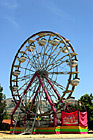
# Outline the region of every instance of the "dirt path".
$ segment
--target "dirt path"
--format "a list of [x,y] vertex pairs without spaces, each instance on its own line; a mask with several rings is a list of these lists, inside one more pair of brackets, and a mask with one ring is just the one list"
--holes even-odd
[[7,139],[20,138],[93,138],[93,134],[56,134],[44,135],[38,134],[40,135],[20,135],[10,134],[10,132],[8,131],[0,131],[0,139]]

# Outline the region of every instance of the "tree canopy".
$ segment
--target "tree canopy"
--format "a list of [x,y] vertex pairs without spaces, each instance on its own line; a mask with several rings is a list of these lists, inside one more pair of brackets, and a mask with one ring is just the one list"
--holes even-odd
[[88,121],[88,125],[89,129],[93,129],[93,97],[92,92],[89,96],[89,94],[86,94],[80,97],[79,101],[81,101],[81,105],[82,111],[85,111],[86,109],[87,113]]
[[6,99],[5,95],[2,93],[3,89],[4,88],[0,86],[0,124],[1,124],[3,119],[6,114],[6,103],[5,99]]

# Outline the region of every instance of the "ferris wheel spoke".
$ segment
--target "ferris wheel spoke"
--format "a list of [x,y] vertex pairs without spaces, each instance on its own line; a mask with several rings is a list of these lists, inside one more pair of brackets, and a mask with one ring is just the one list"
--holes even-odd
[[[45,56],[45,60],[42,66],[42,67],[46,66],[45,67],[47,70],[47,65],[49,65],[49,61],[48,63],[47,58],[50,56],[46,53],[43,55]],[[52,55],[50,58],[51,59],[53,59]]]
[[[52,63],[50,63],[47,67],[47,68],[52,65],[60,61],[63,61],[61,60],[67,56],[69,55],[66,55],[62,57]],[[68,60],[67,58],[65,61]]]
[[[50,54],[48,58],[45,63],[46,65],[51,56],[56,50],[57,48],[60,44],[60,41],[57,46],[56,46],[54,50],[53,49],[54,47],[52,45],[52,49]],[[53,50],[53,51],[52,52],[52,50]]]
[[40,58],[39,60],[40,55],[39,57],[40,53],[39,54],[38,52],[36,57],[34,57],[36,62],[37,62],[38,66],[36,67],[41,67]]
[[24,84],[16,91],[20,92],[18,91],[24,88],[23,87],[27,85],[29,83],[29,79],[26,83],[25,81],[25,84]]
[[43,67],[44,59],[42,58],[43,54],[41,51],[39,58],[40,65],[41,69]]
[[[32,58],[30,60],[29,55],[28,58],[30,61],[29,62],[35,70],[38,67],[40,66],[40,61],[39,61],[39,53],[38,54],[36,49],[36,54],[34,56],[33,53],[31,52],[32,53]],[[37,61],[38,60],[38,61]],[[30,62],[31,61],[31,62]]]
[[[26,69],[27,67],[29,69],[29,73],[31,69],[33,69],[32,65],[29,65],[29,61],[26,65]],[[25,73],[26,75],[26,71],[27,71],[25,68]]]
[[[49,42],[51,37],[51,34],[48,39],[48,41],[46,47],[45,46],[44,51],[42,59],[43,61],[45,57],[46,59],[46,55],[47,54],[48,54],[49,49],[50,50],[49,48],[47,52],[47,53],[46,53],[47,48],[49,46]],[[45,64],[46,60],[45,61],[42,66],[42,67],[46,65]]]
[[25,67],[25,68],[20,66],[21,69],[24,69],[35,73],[35,70],[32,70]]
[[28,55],[27,59],[29,60],[27,60],[30,64],[30,66],[31,64],[34,69],[38,68],[37,67],[37,65],[34,59],[34,57],[32,57],[34,61],[32,61],[29,57]]
[[[31,59],[30,60],[31,55],[29,58],[29,54],[26,53],[26,58],[32,63],[34,63],[33,59]],[[32,57],[33,58],[33,54]]]
[[48,77],[49,79],[52,83],[53,84],[54,84],[62,90],[66,89],[65,88],[65,87],[61,85],[56,81],[55,81]]
[[[49,55],[46,56],[48,56],[48,57],[45,62],[46,67],[46,69],[49,62],[48,61],[52,58],[51,55],[53,54]],[[52,51],[53,49],[53,45],[52,48],[51,46],[49,50],[48,48],[48,51],[46,53],[47,55],[49,51],[53,52]]]
[[26,85],[28,85],[26,84],[30,81],[29,80],[24,84],[17,90],[18,92]]
[[[43,69],[44,63],[45,55],[43,50],[43,52],[41,56],[41,65]],[[45,46],[43,46],[44,51],[45,50]]]
[[[58,56],[60,54],[60,52],[57,53],[57,55],[54,54],[53,57],[54,57],[51,63],[53,63],[55,59],[55,61]],[[55,56],[55,57],[54,56]]]
[[[54,85],[54,87],[57,92],[59,96],[61,97],[60,93],[59,92],[56,87],[56,85]],[[59,98],[59,97],[57,98],[58,100]]]
[[35,60],[37,63],[39,68],[39,65],[41,68],[41,66],[39,58],[41,56],[39,56],[41,52],[39,50],[39,44],[38,47],[38,52],[36,48],[36,55],[34,55]]
[[[52,95],[53,95],[53,93],[51,93],[51,90],[49,88],[45,86],[45,89],[47,89],[48,92],[48,94],[52,102],[53,103]],[[51,93],[51,94],[50,93]]]
[[[29,96],[28,104],[29,102],[31,102],[31,105],[30,106],[32,106],[35,95],[36,94],[36,89],[39,84],[39,82],[36,83],[34,87],[31,88],[31,91],[33,89],[33,92],[32,95]],[[33,99],[32,98],[33,98]],[[32,100],[31,99],[32,99]]]
[[[60,51],[54,51],[57,52],[50,56],[52,57],[50,58],[48,63],[50,64],[54,62],[59,55],[60,53]],[[51,58],[52,58],[52,59],[51,60]],[[48,65],[47,64],[47,66],[48,66]]]
[[49,41],[51,37],[51,34],[48,39],[48,42],[44,50],[44,53],[43,58],[44,60],[44,56],[48,46],[49,46]]
[[49,71],[57,67],[66,62],[66,60],[64,61],[62,61],[58,64],[55,63],[54,65],[52,64],[51,68],[47,70]]
[[55,99],[58,99],[57,96],[54,91],[50,90],[47,86],[48,91],[50,92],[50,96],[53,97],[55,97]]
[[47,74],[70,74],[70,72],[66,71],[62,71],[64,72],[50,72]]
[[15,81],[20,82],[18,80],[22,81],[28,79],[29,79],[34,75],[32,74],[28,74],[30,75],[21,76],[23,77],[18,77],[15,79],[12,80]]
[[37,64],[34,58],[35,54],[34,56],[31,50],[31,52],[33,61],[32,65],[36,65],[34,66],[37,67]]
[[[52,51],[54,47],[55,46],[49,46],[51,47],[47,50],[46,54],[48,54],[49,52],[53,52]],[[51,57],[51,56],[50,55],[50,57]],[[47,61],[48,61],[48,60],[47,59]]]
[[[26,84],[30,81],[27,81],[24,85],[20,87],[20,89],[19,88],[17,92],[19,92],[19,90],[21,90],[25,85],[28,85]],[[31,89],[32,91],[38,83],[37,81],[36,85],[33,85]],[[22,93],[20,95],[21,97],[24,93],[25,88],[24,88]],[[30,90],[29,88],[28,92]]]

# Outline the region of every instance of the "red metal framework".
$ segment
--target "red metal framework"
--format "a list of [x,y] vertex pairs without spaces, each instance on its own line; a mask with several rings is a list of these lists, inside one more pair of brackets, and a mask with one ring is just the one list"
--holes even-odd
[[[10,87],[14,101],[15,101],[16,105],[12,113],[11,118],[11,123],[13,127],[13,124],[18,125],[18,121],[23,123],[23,120],[24,120],[24,125],[26,128],[29,124],[26,125],[27,121],[31,122],[30,123],[29,127],[30,126],[34,127],[36,118],[38,118],[42,120],[44,119],[49,120],[49,118],[52,118],[52,123],[51,125],[57,126],[58,120],[58,116],[56,115],[60,112],[59,107],[60,106],[66,108],[66,107],[63,101],[63,98],[68,99],[72,94],[74,90],[76,85],[78,85],[78,84],[80,80],[78,77],[78,61],[76,55],[77,55],[74,50],[68,39],[67,39],[56,33],[49,31],[43,31],[35,34],[28,38],[22,45],[19,49],[14,59],[12,66],[10,78]],[[19,107],[18,115],[14,121],[14,115],[17,111]],[[25,119],[21,119],[20,115],[20,111],[23,117]],[[33,121],[30,120],[32,119]]]

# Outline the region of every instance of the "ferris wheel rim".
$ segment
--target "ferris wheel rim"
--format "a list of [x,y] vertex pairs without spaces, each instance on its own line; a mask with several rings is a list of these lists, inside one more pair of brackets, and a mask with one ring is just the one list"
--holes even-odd
[[[35,36],[42,33],[48,33],[55,34],[58,38],[60,35],[57,33],[56,33],[49,31],[41,31],[39,32],[34,34],[28,38],[26,40],[21,46],[16,54],[16,55],[13,62],[11,70],[10,79],[10,87],[12,87],[11,83],[13,83],[11,81],[12,77],[12,73],[14,64],[16,60],[16,58],[18,55],[20,51],[24,46],[28,40],[29,40]],[[71,65],[70,70],[71,73],[69,75],[69,79],[71,79],[72,71],[72,65],[70,64]],[[16,103],[17,103],[13,94],[13,93],[12,91],[12,95]],[[65,39],[65,38],[61,36],[61,37],[64,41]],[[72,46],[71,44],[69,45]],[[71,59],[70,62],[71,64]],[[76,69],[77,71],[77,66]],[[70,53],[68,54],[70,55]],[[66,43],[66,42],[65,41],[65,43]],[[73,48],[74,47],[72,47],[72,48]],[[71,57],[72,56],[70,56],[70,57]],[[69,82],[70,84],[70,81]],[[68,83],[68,85],[69,85],[69,84]]]

